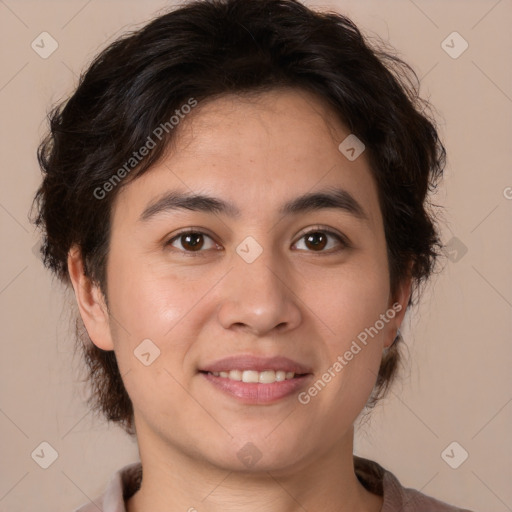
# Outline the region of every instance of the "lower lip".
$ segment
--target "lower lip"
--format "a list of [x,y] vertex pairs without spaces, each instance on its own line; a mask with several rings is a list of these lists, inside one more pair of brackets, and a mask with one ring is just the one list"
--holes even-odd
[[225,393],[238,399],[247,404],[267,404],[272,403],[296,393],[303,387],[310,376],[309,374],[282,381],[267,384],[257,383],[247,383],[223,377],[219,377],[209,373],[201,373],[201,375],[209,381],[213,385]]

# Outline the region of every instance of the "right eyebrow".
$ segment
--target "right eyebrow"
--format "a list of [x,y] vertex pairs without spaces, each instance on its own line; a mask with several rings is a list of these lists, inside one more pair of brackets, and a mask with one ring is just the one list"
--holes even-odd
[[240,217],[240,212],[236,206],[232,204],[211,196],[200,194],[193,194],[174,191],[170,191],[164,195],[155,202],[148,205],[144,210],[139,219],[141,221],[146,221],[158,214],[174,210],[185,209],[209,213],[223,213],[235,218]]

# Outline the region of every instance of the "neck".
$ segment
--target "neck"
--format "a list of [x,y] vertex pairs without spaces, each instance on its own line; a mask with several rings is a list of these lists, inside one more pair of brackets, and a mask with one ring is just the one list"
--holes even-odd
[[153,512],[166,512],[170,510],[194,512],[241,512],[258,510],[262,512],[300,512],[306,511],[339,512],[379,512],[382,505],[382,498],[371,493],[364,488],[355,475],[353,463],[353,429],[337,445],[332,447],[325,453],[320,453],[291,467],[260,471],[234,471],[218,467],[190,455],[166,444],[140,442],[147,437],[139,435],[139,447],[143,469],[143,478],[140,490],[126,502],[127,512],[141,512],[149,510]]

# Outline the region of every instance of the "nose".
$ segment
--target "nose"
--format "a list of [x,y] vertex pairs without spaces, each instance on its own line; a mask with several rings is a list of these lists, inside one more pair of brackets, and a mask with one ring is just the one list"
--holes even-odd
[[273,332],[291,330],[300,325],[302,319],[300,305],[301,301],[294,291],[294,280],[289,270],[272,256],[270,250],[265,250],[253,263],[248,263],[235,254],[234,261],[234,266],[223,281],[223,287],[221,293],[221,301],[218,311],[218,320],[225,329],[238,330],[251,333],[257,336],[263,336]]

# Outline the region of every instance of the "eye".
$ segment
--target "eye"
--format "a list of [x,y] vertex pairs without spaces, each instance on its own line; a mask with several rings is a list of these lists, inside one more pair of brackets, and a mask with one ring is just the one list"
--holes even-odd
[[[301,250],[306,250],[309,252],[337,252],[336,245],[340,246],[340,250],[347,248],[350,246],[345,237],[332,231],[318,227],[302,235],[298,242],[293,246]],[[181,252],[190,254],[204,252],[209,249],[218,249],[219,245],[206,233],[196,230],[188,230],[178,234],[165,243],[165,247],[170,246]],[[297,246],[304,240],[305,249]]]
[[[350,247],[347,241],[343,236],[326,229],[316,228],[304,234],[303,234],[300,239],[295,245],[297,247],[300,241],[304,241],[304,245],[309,252],[337,252],[336,250],[332,251],[331,249],[336,246],[336,242],[332,242],[328,239],[334,239],[341,247],[339,250]],[[299,246],[298,248],[302,250]]]
[[[190,230],[185,232],[180,233],[165,243],[165,246],[171,246],[181,251],[190,253],[195,252],[202,252],[202,249],[211,249],[216,247],[217,245],[210,236],[203,232]],[[211,242],[209,243],[205,242],[207,238]],[[179,243],[179,246],[175,245]]]

